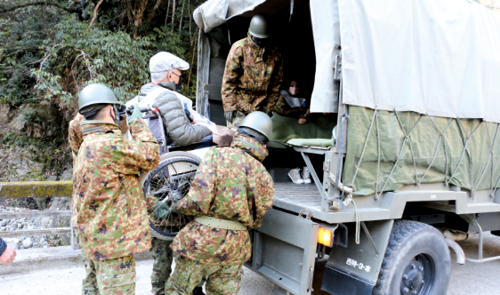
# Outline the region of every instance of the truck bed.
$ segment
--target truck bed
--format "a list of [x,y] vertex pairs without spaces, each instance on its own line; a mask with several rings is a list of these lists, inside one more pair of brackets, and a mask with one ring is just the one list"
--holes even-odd
[[[407,202],[420,202],[420,205],[439,210],[459,214],[485,213],[500,212],[500,200],[495,201],[489,197],[489,191],[482,191],[476,192],[477,195],[475,200],[469,196],[469,193],[464,191],[454,191],[446,190],[442,184],[424,184],[420,187],[412,186],[407,186],[400,191],[386,193],[382,196],[380,201],[375,201],[372,196],[358,197],[355,198],[358,209],[359,217],[361,221],[366,221],[396,219],[400,219]],[[353,205],[349,205],[347,211],[323,211],[321,207],[321,197],[315,184],[307,184],[297,185],[290,182],[275,182],[275,197],[273,205],[276,208],[292,212],[297,214],[301,212],[307,212],[312,214],[312,218],[332,224],[339,223],[354,222],[356,219],[356,212]],[[443,203],[451,200],[456,202],[454,205],[443,205]],[[432,199],[434,202],[427,202]]]
[[[273,206],[280,209],[296,213],[304,212],[308,212],[312,213],[312,218],[330,223],[352,222],[356,220],[355,214],[355,210],[350,207],[347,211],[333,212],[334,211],[326,212],[321,210],[321,197],[317,187],[313,184],[303,184],[299,185],[289,182],[277,182],[275,185],[275,194]],[[363,220],[375,220],[388,219],[390,210],[372,207],[368,209],[361,208],[358,210],[362,221]]]
[[314,184],[302,184],[300,185],[288,182],[289,183],[275,183],[275,196],[273,205],[277,207],[285,210],[292,211],[298,213],[302,210],[315,211],[321,212],[321,198],[317,188]]

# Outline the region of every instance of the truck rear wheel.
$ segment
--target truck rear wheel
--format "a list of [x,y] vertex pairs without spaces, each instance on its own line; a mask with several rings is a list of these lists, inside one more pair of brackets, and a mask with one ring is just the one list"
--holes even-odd
[[414,221],[401,220],[395,222],[393,228],[377,282],[373,290],[372,294],[377,295],[439,295],[446,294],[450,278],[451,262],[449,250],[441,233],[433,227],[426,224]]

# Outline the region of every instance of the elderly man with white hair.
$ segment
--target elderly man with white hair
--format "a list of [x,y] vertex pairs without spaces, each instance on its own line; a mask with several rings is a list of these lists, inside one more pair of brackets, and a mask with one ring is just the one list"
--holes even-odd
[[[177,93],[181,85],[181,71],[189,69],[189,64],[182,59],[168,52],[159,52],[153,56],[150,60],[151,83],[143,85],[137,98],[138,105],[148,105],[158,109],[163,117],[166,129],[170,142],[178,146],[184,146],[200,142],[205,137],[211,134],[211,130],[206,126],[213,126],[214,129],[216,125],[207,120],[207,124],[205,125],[195,121],[187,113],[191,107],[192,102],[187,98]],[[171,272],[171,267],[173,258],[170,246],[173,241],[165,241],[153,237],[150,252],[154,259],[152,277],[152,292],[156,295],[161,295],[165,294],[165,286]],[[203,294],[201,287],[197,287],[193,292],[194,295]],[[135,99],[127,104],[132,104],[136,102]],[[198,116],[199,120],[203,120],[203,117]]]
[[177,93],[180,88],[182,81],[181,71],[189,69],[189,64],[182,59],[170,53],[162,51],[154,55],[150,60],[151,83],[142,86],[137,99],[140,105],[143,100],[148,101],[153,108],[158,108],[164,119],[170,143],[174,143],[177,146],[185,146],[200,142],[205,137],[211,134],[211,130],[206,125],[198,124],[186,114],[186,110],[190,105],[186,107],[186,102],[192,104],[190,100]]

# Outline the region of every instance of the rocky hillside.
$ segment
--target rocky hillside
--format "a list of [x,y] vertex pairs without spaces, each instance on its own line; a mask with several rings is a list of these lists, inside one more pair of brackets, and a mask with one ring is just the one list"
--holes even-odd
[[[19,108],[14,108],[5,104],[0,104],[0,182],[27,181],[43,181],[72,180],[72,160],[67,142],[67,123],[57,108],[47,103],[39,104],[26,104]],[[0,212],[10,212],[34,210],[70,210],[70,198],[49,198],[41,199],[25,198],[23,199],[0,199]],[[27,230],[43,228],[64,227],[70,227],[70,217],[56,217],[52,218],[25,218],[0,220],[0,232],[7,231]],[[69,236],[50,235],[52,236],[22,236],[6,240],[9,244],[17,249],[22,249],[36,247],[47,247],[65,245],[69,245]]]
[[64,174],[71,174],[71,167],[72,161],[67,140],[67,121],[63,121],[63,116],[56,107],[46,103],[26,104],[17,109],[5,104],[0,104],[0,182],[40,180],[60,180]]

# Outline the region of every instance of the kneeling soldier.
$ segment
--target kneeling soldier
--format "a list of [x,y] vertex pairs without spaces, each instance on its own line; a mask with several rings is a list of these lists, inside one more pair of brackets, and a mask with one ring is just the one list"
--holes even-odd
[[179,202],[176,208],[178,212],[188,215],[197,216],[176,237],[171,247],[173,251],[180,255],[176,260],[176,267],[174,273],[168,280],[166,294],[189,294],[204,277],[208,277],[206,285],[207,294],[237,294],[240,289],[242,266],[251,256],[251,245],[248,230],[261,226],[265,214],[272,205],[274,196],[274,182],[262,162],[268,154],[266,144],[272,130],[272,123],[269,117],[261,112],[255,112],[250,114],[242,121],[231,147],[210,149],[199,167],[188,195]]

